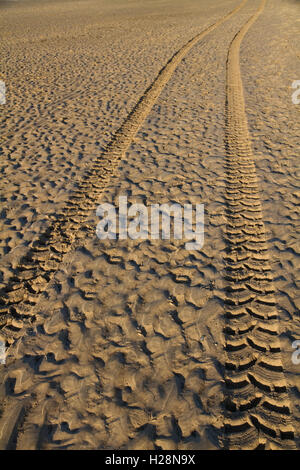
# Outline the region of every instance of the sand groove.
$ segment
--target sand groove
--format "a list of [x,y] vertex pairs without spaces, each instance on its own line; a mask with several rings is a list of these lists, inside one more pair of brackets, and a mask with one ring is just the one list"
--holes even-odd
[[110,178],[116,171],[120,160],[125,154],[136,134],[142,124],[178,65],[193,46],[243,7],[247,0],[243,0],[237,7],[228,14],[197,35],[176,52],[141,98],[124,123],[117,132],[104,153],[92,163],[83,180],[77,183],[72,197],[62,211],[51,218],[47,230],[34,241],[26,256],[21,259],[15,270],[15,274],[10,283],[0,294],[0,324],[4,335],[10,344],[19,336],[24,323],[29,319],[34,320],[31,316],[32,307],[37,303],[39,296],[44,290],[58,268],[65,254],[69,252],[76,238],[84,236],[87,230],[94,230],[94,227],[83,226],[89,214],[99,201],[99,196],[106,186]]
[[258,185],[247,121],[239,59],[240,45],[246,33],[264,9],[267,0],[263,0],[253,16],[247,21],[234,38],[229,48],[227,64],[226,137],[226,161],[227,179],[226,183],[228,256],[226,260],[227,298],[225,303],[227,322],[225,330],[225,347],[227,359],[225,366],[226,399],[225,404],[226,411],[225,422],[226,446],[232,449],[246,449],[263,448],[270,449],[294,447],[294,432],[290,417],[291,411],[281,358],[277,316],[272,275],[270,267]]

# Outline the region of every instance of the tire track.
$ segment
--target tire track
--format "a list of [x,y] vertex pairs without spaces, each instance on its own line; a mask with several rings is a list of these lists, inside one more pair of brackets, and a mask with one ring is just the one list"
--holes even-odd
[[61,212],[52,216],[47,228],[33,243],[26,255],[19,262],[10,283],[0,293],[0,325],[1,331],[9,344],[13,343],[14,339],[21,335],[23,324],[34,321],[32,310],[40,295],[46,288],[63,259],[64,255],[70,251],[73,244],[80,235],[85,236],[87,231],[93,231],[95,227],[89,227],[84,224],[93,207],[99,203],[99,196],[105,188],[111,176],[116,173],[119,162],[124,156],[139,129],[175,70],[182,60],[192,47],[221,24],[230,18],[244,6],[247,0],[243,0],[236,8],[193,38],[177,51],[160,72],[157,77],[147,90],[119,129],[106,149],[93,163],[83,179],[76,184],[72,197]]
[[291,422],[291,411],[281,358],[275,295],[269,260],[265,229],[262,216],[262,209],[246,114],[239,59],[241,42],[249,29],[264,10],[266,0],[262,0],[261,4],[253,16],[247,21],[234,38],[229,49],[227,61],[226,142],[226,168],[227,232],[228,254],[226,258],[226,279],[228,283],[225,306],[226,310],[225,347],[226,352],[225,375],[226,392],[225,407],[225,447],[232,449],[261,449],[294,448],[294,432]]

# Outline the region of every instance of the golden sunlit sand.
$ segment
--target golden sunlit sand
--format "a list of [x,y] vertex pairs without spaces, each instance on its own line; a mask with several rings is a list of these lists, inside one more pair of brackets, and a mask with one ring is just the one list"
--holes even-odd
[[[5,83],[5,103],[0,104],[1,197],[0,216],[0,344],[5,345],[5,355],[0,366],[0,449],[159,449],[168,450],[241,449],[295,449],[300,447],[300,355],[296,349],[300,341],[299,246],[299,109],[292,84],[300,78],[299,1],[285,0],[34,0],[0,1],[1,55],[0,79]],[[184,239],[98,239],[96,207],[104,202],[118,206],[119,196],[126,196],[129,204],[205,204],[204,244],[200,250],[186,250]]]

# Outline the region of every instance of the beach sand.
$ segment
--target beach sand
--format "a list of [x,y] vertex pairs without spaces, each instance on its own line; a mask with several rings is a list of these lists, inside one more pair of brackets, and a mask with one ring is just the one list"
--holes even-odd
[[[1,190],[0,247],[0,337],[6,344],[6,364],[0,364],[0,449],[278,449],[300,448],[300,365],[292,362],[293,342],[300,339],[299,252],[299,105],[292,103],[293,82],[300,79],[300,2],[284,0],[253,1],[219,0],[143,0],[25,1],[0,2],[2,36],[0,80],[6,83],[6,104],[0,105]],[[203,248],[192,251],[185,249],[185,240],[98,240],[96,207],[103,203],[118,205],[118,196],[127,196],[129,204],[205,204],[205,235]]]

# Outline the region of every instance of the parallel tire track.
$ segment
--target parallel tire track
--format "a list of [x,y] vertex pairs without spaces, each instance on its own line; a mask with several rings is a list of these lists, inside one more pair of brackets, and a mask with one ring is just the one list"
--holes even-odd
[[[117,132],[105,151],[91,166],[82,180],[76,184],[72,199],[67,204],[63,211],[51,218],[47,229],[32,244],[27,254],[20,262],[15,270],[15,274],[8,286],[0,292],[0,322],[1,332],[6,338],[8,343],[12,343],[16,337],[21,334],[22,324],[32,320],[32,308],[38,301],[39,295],[43,292],[59,266],[65,254],[70,251],[78,232],[83,229],[83,225],[91,211],[99,201],[99,194],[104,190],[112,175],[115,174],[120,160],[125,154],[142,124],[178,65],[193,46],[216,28],[231,17],[243,7],[247,0],[243,0],[234,10],[197,35],[175,53],[140,99],[135,107]],[[84,230],[90,230],[87,226]]]
[[262,12],[267,0],[262,1],[256,13],[247,21],[234,38],[229,49],[227,61],[226,141],[226,166],[227,174],[226,193],[228,218],[227,229],[228,255],[226,261],[226,275],[228,283],[226,305],[225,347],[226,351],[225,378],[226,387],[225,412],[225,446],[231,449],[258,449],[294,448],[294,432],[291,422],[291,412],[281,358],[277,314],[275,303],[273,281],[268,258],[266,238],[256,172],[247,122],[239,59],[241,43],[246,33]]
[[[52,219],[47,229],[32,245],[31,249],[18,265],[14,278],[11,283],[0,296],[0,318],[4,327],[0,333],[5,333],[8,342],[12,342],[23,330],[18,331],[18,324],[29,321],[35,304],[58,268],[65,254],[69,252],[76,238],[76,234],[79,229],[84,232],[83,226],[93,207],[97,204],[99,195],[106,186],[111,176],[116,172],[119,161],[124,156],[134,137],[164,87],[183,58],[194,45],[235,13],[240,10],[247,0],[243,0],[241,4],[231,12],[191,40],[173,56],[134,108],[105,151],[93,164],[82,181],[78,183],[72,199],[68,204],[63,213]],[[37,423],[36,414],[41,414],[46,421],[48,412],[41,401],[37,404],[33,403],[34,399],[25,400],[20,397],[7,396],[3,384],[1,388],[1,396],[5,395],[4,406],[0,413],[0,449],[28,448],[33,449],[40,448],[44,439],[43,433],[51,433],[51,425],[40,427]]]

